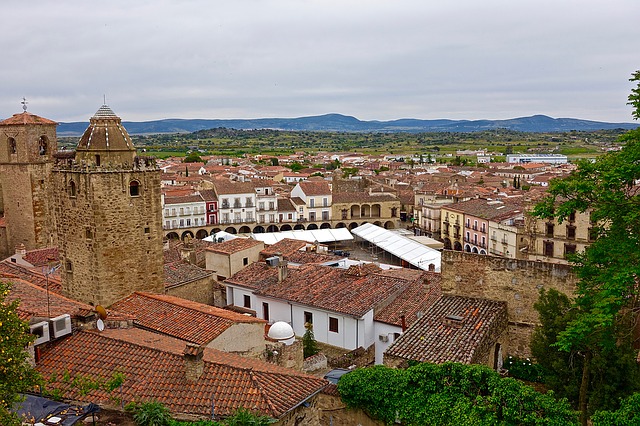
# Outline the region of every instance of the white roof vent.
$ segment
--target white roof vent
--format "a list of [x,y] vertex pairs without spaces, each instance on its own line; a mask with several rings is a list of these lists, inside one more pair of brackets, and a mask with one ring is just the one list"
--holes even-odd
[[275,340],[283,342],[287,345],[289,345],[293,343],[295,336],[293,329],[289,324],[283,321],[278,321],[273,324],[269,329],[268,333],[268,337]]

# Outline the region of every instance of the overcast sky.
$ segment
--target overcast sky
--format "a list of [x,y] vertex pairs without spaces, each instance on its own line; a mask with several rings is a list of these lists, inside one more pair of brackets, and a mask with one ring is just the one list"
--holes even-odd
[[103,103],[103,94],[110,107],[125,121],[142,121],[167,118],[239,118],[292,117],[339,113],[365,120],[386,120],[402,118],[437,119],[505,119],[538,114],[613,122],[632,122],[631,107],[625,104],[633,84],[628,81],[634,71],[640,69],[640,0],[391,0],[387,1],[365,0],[252,0],[215,1],[211,0],[113,0],[107,1],[63,1],[11,2],[3,5],[0,21],[0,120],[22,111],[20,101],[26,96],[29,112],[58,121],[87,121]]

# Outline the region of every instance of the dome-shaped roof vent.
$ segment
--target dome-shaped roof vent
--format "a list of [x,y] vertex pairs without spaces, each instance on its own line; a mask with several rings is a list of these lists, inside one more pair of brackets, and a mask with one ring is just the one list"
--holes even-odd
[[289,346],[295,339],[295,335],[292,327],[287,323],[283,321],[278,321],[273,324],[269,329],[268,333],[268,337],[275,340],[283,342]]

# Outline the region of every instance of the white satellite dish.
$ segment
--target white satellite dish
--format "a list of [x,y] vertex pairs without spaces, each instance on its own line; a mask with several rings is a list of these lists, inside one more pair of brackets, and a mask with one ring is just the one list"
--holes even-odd
[[103,320],[102,319],[98,319],[96,322],[96,326],[99,331],[103,331],[105,329],[105,325]]

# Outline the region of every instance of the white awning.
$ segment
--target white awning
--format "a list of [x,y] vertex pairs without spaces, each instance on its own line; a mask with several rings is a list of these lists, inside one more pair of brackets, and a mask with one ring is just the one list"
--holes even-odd
[[439,272],[441,267],[441,253],[438,251],[397,233],[369,223],[356,227],[351,232],[355,235],[375,245],[389,253],[407,262],[416,267],[427,271],[431,263],[435,266],[435,271]]
[[353,240],[354,238],[347,228],[338,228],[334,229],[297,230],[268,233],[252,233],[251,238],[261,241],[269,245],[274,244],[286,238],[305,241],[311,243],[324,243],[342,241]]

